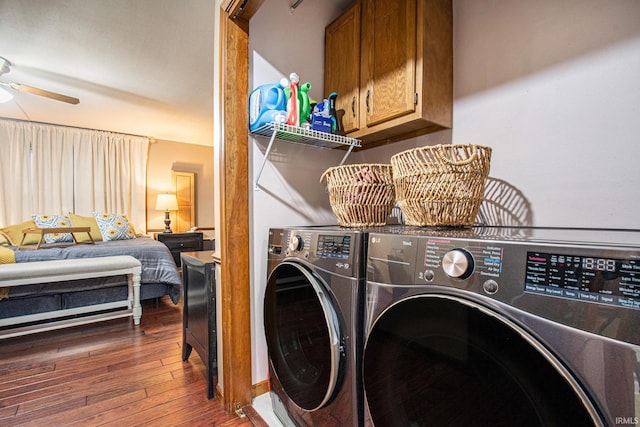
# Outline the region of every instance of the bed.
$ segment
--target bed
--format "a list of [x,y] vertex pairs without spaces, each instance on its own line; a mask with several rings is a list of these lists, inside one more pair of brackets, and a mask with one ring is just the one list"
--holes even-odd
[[[181,292],[181,277],[173,258],[167,247],[162,243],[147,237],[140,237],[133,239],[125,240],[97,241],[93,244],[44,244],[38,249],[21,249],[16,246],[7,246],[14,251],[16,263],[51,260],[81,258],[88,258],[119,255],[130,255],[139,260],[142,265],[140,300],[154,299],[168,295],[174,304],[178,304]],[[106,278],[77,280],[67,282],[47,283],[9,288],[0,296],[0,318],[4,318],[110,302],[126,298],[128,290],[127,277],[125,275]]]

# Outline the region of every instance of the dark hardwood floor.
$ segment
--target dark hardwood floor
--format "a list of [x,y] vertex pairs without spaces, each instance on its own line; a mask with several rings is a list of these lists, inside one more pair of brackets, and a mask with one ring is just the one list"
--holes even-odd
[[131,317],[78,327],[0,340],[0,426],[172,426],[239,426],[244,427],[255,426],[249,418],[226,413],[218,399],[206,400],[205,366],[194,351],[186,362],[181,361],[182,334],[181,329],[182,309],[167,299],[162,299],[157,303],[153,301],[143,302],[143,314],[140,327],[133,326]]

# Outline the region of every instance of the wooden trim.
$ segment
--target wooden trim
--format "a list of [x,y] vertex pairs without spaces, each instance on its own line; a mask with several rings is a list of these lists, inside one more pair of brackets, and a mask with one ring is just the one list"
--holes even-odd
[[249,244],[249,195],[248,168],[248,112],[246,106],[248,95],[248,22],[243,20],[232,20],[226,13],[220,13],[221,37],[221,59],[223,126],[223,140],[220,147],[221,171],[219,175],[221,195],[220,240],[221,277],[219,282],[221,295],[222,370],[223,375],[222,396],[224,409],[229,412],[251,403],[251,382],[250,281]]
[[264,0],[223,0],[221,6],[222,9],[233,19],[241,19],[249,21],[261,6]]
[[269,380],[265,380],[260,382],[253,385],[252,388],[252,396],[255,397],[265,393],[269,392],[270,388]]

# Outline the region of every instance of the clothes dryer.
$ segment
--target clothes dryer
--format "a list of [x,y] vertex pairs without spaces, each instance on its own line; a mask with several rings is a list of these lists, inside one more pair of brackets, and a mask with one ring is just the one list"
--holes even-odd
[[306,228],[271,229],[269,234],[268,275],[264,304],[264,322],[268,351],[271,394],[274,411],[284,425],[313,426],[360,426],[363,422],[363,402],[361,372],[363,290],[364,286],[364,251],[366,244],[366,232],[332,227],[308,227]]
[[365,423],[378,426],[488,426],[569,426],[637,424],[640,417],[640,231],[521,228],[487,228],[435,229],[402,227],[369,234],[365,311],[365,347],[363,357],[363,377],[365,397]]

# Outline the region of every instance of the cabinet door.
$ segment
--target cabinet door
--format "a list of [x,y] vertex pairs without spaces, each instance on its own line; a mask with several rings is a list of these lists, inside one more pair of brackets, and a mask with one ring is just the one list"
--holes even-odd
[[370,126],[415,112],[416,75],[416,0],[369,0],[364,2],[362,34],[362,89],[361,96],[364,100],[365,106],[363,112],[366,125]]
[[344,134],[360,129],[359,118],[360,102],[359,98],[360,76],[360,25],[361,7],[359,2],[325,29],[325,78],[324,83],[325,97],[332,91],[337,92],[336,109]]

